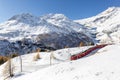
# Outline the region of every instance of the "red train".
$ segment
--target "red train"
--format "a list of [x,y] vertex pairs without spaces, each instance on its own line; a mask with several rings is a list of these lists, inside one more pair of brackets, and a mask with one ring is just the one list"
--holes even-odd
[[71,56],[71,60],[76,60],[83,57],[87,55],[93,51],[97,49],[102,48],[108,45],[109,44],[100,44],[102,45],[97,45],[93,47],[88,49],[85,51],[78,54],[73,55]]

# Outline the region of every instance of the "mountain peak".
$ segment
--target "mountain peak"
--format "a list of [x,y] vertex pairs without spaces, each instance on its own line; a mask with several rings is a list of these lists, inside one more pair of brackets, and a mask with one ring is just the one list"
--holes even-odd
[[120,11],[120,7],[110,7],[101,13],[99,14],[102,15],[103,15],[115,13],[119,11]]
[[19,14],[14,16],[9,19],[10,20],[19,20],[21,18],[33,17],[32,14],[28,13],[21,13],[23,14]]
[[113,9],[111,10],[120,9],[120,7],[111,6],[113,7],[108,7],[108,9]]
[[9,21],[14,20],[18,21],[18,22],[31,23],[37,22],[37,21],[39,18],[35,16],[31,15],[33,14],[27,13],[21,13],[23,14],[19,14],[14,16],[9,19]]

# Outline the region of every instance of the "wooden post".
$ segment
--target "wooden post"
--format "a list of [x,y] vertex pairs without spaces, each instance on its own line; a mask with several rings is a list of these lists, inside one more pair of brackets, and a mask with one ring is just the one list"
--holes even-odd
[[9,68],[9,73],[10,77],[13,77],[13,73],[11,60],[11,54],[9,54],[9,58],[8,62]]
[[19,55],[20,63],[20,70],[22,73],[22,60],[21,55]]
[[52,65],[52,64],[53,52],[50,54],[50,65]]

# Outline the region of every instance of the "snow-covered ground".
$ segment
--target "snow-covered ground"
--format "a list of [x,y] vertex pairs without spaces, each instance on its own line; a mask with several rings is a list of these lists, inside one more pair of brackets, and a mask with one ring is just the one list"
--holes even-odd
[[[67,62],[70,61],[70,57],[71,55],[79,53],[93,46],[85,46],[87,47],[82,47],[68,48],[63,49],[54,51],[52,52],[41,52],[39,53],[41,58],[41,59],[36,60],[38,61],[34,61],[34,55],[35,57],[37,53],[33,53],[24,55],[22,55],[23,70],[22,74],[27,74],[33,72],[37,71],[37,70],[45,68],[50,66],[50,56],[53,55],[54,57],[51,61],[52,65],[58,64],[63,62]],[[16,76],[19,74],[21,74],[20,71],[20,62],[19,57],[17,57],[13,59],[12,62],[15,68],[15,69],[14,71]],[[0,80],[3,79],[3,75],[2,74],[4,69],[3,69],[5,65],[5,64],[1,66],[0,67]]]
[[[54,52],[53,53],[56,58],[57,59],[53,59],[52,62],[54,65],[49,66],[50,53],[40,53],[42,59],[41,59],[37,61],[33,61],[33,55],[36,55],[34,54],[30,54],[22,56],[24,64],[23,66],[25,69],[23,69],[23,75],[15,75],[17,76],[11,79],[12,80],[32,80],[30,79],[39,80],[120,80],[120,66],[119,62],[120,58],[119,49],[120,51],[120,45],[116,45],[118,44],[114,45],[109,45],[97,51],[95,54],[88,57],[86,57],[73,61],[69,61],[70,53],[72,54],[76,54],[76,53],[81,51],[84,49],[76,48],[69,49],[71,48],[56,51]],[[4,67],[2,66],[1,66],[0,69]],[[84,50],[88,48],[86,46],[86,48]],[[25,67],[26,65],[26,68]],[[27,71],[28,70],[30,71]]]

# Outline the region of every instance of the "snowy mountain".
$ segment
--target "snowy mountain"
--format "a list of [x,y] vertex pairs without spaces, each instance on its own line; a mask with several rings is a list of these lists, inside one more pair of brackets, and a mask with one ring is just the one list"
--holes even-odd
[[[120,45],[120,7],[111,7],[99,14],[90,18],[79,20],[75,20],[75,21],[68,19],[65,15],[61,14],[49,14],[42,16],[38,17],[28,13],[19,14],[12,17],[7,21],[3,23],[0,24],[0,55],[5,55],[5,56],[12,53],[16,53],[25,54],[25,55],[21,55],[23,68],[21,73],[20,69],[21,65],[20,64],[20,58],[19,56],[12,59],[11,62],[12,71],[14,72],[14,76],[12,78],[8,78],[8,80],[32,80],[30,79],[39,80],[120,80],[120,66],[119,62],[120,58],[119,59],[120,53],[119,55]],[[9,74],[5,71],[10,69],[6,67],[7,62],[1,65],[0,66],[0,80],[4,80],[5,78],[9,76]],[[110,45],[108,44],[104,47],[98,47],[98,45],[87,46],[81,47],[77,47],[75,46],[79,46],[80,42],[81,42],[85,45],[89,45],[94,43],[95,42],[94,38],[95,39],[99,41],[99,43],[118,43],[116,44],[112,44]],[[37,52],[35,51],[39,48],[44,51],[47,50],[47,52]],[[77,60],[74,60],[70,61],[72,56],[76,57]],[[36,54],[37,55],[41,58],[35,60]],[[68,48],[62,49],[60,48],[64,48],[65,47],[73,47],[75,48]],[[88,53],[86,52],[90,53],[88,55],[84,56],[82,56]],[[26,54],[24,53],[32,53],[30,54]],[[50,51],[48,53],[48,50],[52,50]],[[77,55],[79,54],[84,54],[82,55]],[[60,50],[55,50],[58,49]],[[77,58],[80,57],[79,59]]]
[[101,13],[97,15],[90,18],[79,20],[75,20],[75,22],[77,22],[86,26],[90,28],[94,28],[96,30],[97,36],[96,34],[97,40],[100,40],[100,43],[120,43],[120,35],[117,34],[120,34],[120,7],[111,7]]
[[16,15],[11,18],[7,21],[3,23],[0,24],[0,37],[2,38],[4,37],[5,39],[14,40],[18,40],[25,37],[26,39],[26,37],[30,38],[39,34],[52,33],[52,32],[59,33],[59,34],[62,33],[68,34],[72,32],[75,32],[76,30],[80,30],[82,31],[83,26],[80,25],[76,23],[71,20],[70,20],[62,14],[49,14],[44,16],[38,17],[32,15],[28,13],[25,14],[24,12],[24,14]]
[[[62,14],[49,14],[39,17],[34,16],[31,14],[27,13],[23,13],[23,14],[16,15],[12,17],[7,21],[4,21],[6,22],[0,24],[0,39],[2,40],[6,40],[10,43],[8,48],[8,46],[7,44],[5,49],[5,47],[0,48],[0,50],[3,54],[9,52],[13,52],[16,53],[16,51],[18,51],[19,48],[28,52],[24,52],[26,53],[31,52],[42,45],[42,46],[47,47],[51,47],[55,49],[57,49],[64,48],[65,46],[69,47],[73,47],[78,46],[80,42],[82,42],[86,45],[90,43],[93,43],[92,37],[87,33],[89,33],[85,27],[69,19],[65,16]],[[12,45],[13,50],[11,51],[10,49]],[[5,42],[3,41],[2,41],[3,43]],[[15,50],[16,48],[18,49],[16,50]],[[4,52],[5,51],[6,51],[8,52]],[[19,45],[18,43],[19,41]],[[30,42],[27,42],[28,41]],[[38,45],[39,43],[39,46]],[[17,44],[17,47],[16,46]]]

